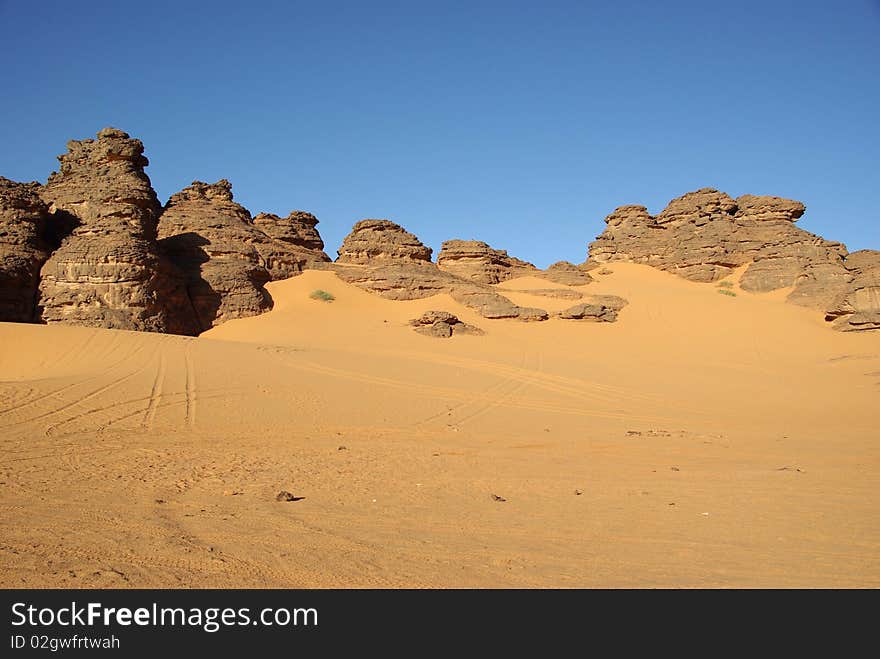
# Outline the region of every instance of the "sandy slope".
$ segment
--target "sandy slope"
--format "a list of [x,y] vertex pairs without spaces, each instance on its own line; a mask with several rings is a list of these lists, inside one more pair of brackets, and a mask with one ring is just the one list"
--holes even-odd
[[[271,586],[275,587],[446,586],[880,586],[880,438],[876,412],[880,397],[880,334],[833,333],[816,313],[782,303],[783,294],[723,296],[711,285],[694,284],[643,266],[621,264],[582,291],[620,294],[631,301],[615,325],[554,320],[535,324],[483,320],[445,296],[413,302],[382,301],[321,271],[269,285],[277,307],[267,315],[227,323],[196,339],[80,328],[0,324],[0,586]],[[449,309],[488,334],[435,339],[414,334],[405,321],[428,309]],[[514,292],[516,303],[559,310],[573,302]],[[560,288],[543,280],[524,278],[498,286],[508,289]],[[316,287],[335,293],[332,304],[308,299]],[[282,488],[304,498],[295,502],[274,501]]]

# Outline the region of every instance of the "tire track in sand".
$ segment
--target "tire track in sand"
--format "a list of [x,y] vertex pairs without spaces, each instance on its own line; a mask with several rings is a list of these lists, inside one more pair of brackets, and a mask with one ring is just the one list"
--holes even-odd
[[145,428],[151,428],[153,424],[155,416],[162,399],[162,393],[166,372],[166,361],[164,353],[160,353],[158,366],[149,398],[149,402],[141,424]]

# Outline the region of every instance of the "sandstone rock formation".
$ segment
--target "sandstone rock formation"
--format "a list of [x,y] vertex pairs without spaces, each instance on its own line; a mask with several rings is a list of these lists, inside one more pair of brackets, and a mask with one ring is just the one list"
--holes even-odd
[[537,273],[537,268],[530,263],[510,256],[506,251],[494,249],[482,241],[456,239],[443,242],[437,261],[437,266],[441,269],[463,278],[484,284],[496,284],[512,278]]
[[366,219],[356,223],[338,250],[338,263],[351,264],[374,265],[383,261],[427,263],[431,261],[432,249],[422,244],[417,237],[396,224],[385,219]]
[[598,263],[625,261],[648,264],[694,281],[711,282],[729,275],[738,267],[749,264],[739,283],[745,291],[762,292],[793,286],[790,302],[823,309],[843,290],[849,277],[843,262],[846,251],[844,246],[796,228],[793,223],[804,213],[804,206],[799,202],[776,197],[745,195],[735,200],[723,193],[709,187],[676,198],[656,217],[651,216],[644,206],[621,206],[606,218],[607,228],[589,247],[589,262]]
[[312,214],[294,210],[286,219],[270,214],[261,214],[252,220],[250,211],[234,201],[231,184],[224,179],[212,184],[196,181],[171,197],[166,205],[159,224],[160,248],[185,275],[187,290],[198,318],[200,330],[204,330],[230,319],[255,315],[271,308],[273,302],[264,287],[268,281],[292,277],[307,269],[330,261],[323,251],[323,243],[315,227],[318,221]]
[[511,292],[560,299],[578,300],[584,297],[584,293],[570,289],[523,289],[497,288],[496,290],[506,294]]
[[518,318],[522,320],[545,320],[549,315],[541,309],[519,307],[487,285],[442,270],[429,260],[432,250],[421,243],[418,238],[398,225],[387,220],[364,220],[356,223],[338,251],[336,274],[344,280],[388,299],[403,300],[419,299],[442,293],[448,293],[457,301],[475,310],[485,318]]
[[49,256],[51,247],[45,241],[49,216],[48,207],[39,197],[40,185],[36,183],[19,183],[0,177],[0,322],[33,322],[35,318],[40,269]]
[[159,228],[160,245],[163,250],[185,275],[188,293],[196,313],[201,331],[226,320],[259,314],[273,306],[264,286],[272,278],[254,243],[268,238],[252,224],[249,211],[234,201],[229,181],[222,180],[212,184],[196,181],[190,186],[171,196],[163,212]]
[[607,295],[592,295],[587,302],[575,305],[558,313],[558,318],[572,320],[585,320],[599,322],[615,322],[620,311],[628,304],[627,300],[617,296]]
[[826,320],[832,321],[835,328],[844,331],[880,329],[880,250],[862,250],[848,254],[844,263],[852,279],[846,286],[846,290],[838,295],[826,312]]
[[253,221],[254,225],[274,241],[278,241],[290,249],[301,252],[306,266],[311,267],[320,267],[321,263],[330,262],[330,258],[324,252],[324,244],[316,227],[318,219],[310,213],[303,211],[291,211],[285,219],[271,213],[261,213],[254,217]]
[[578,265],[565,261],[560,261],[550,265],[545,271],[538,273],[539,276],[557,284],[576,286],[584,285],[590,283],[593,279],[588,270],[592,268],[585,265]]
[[416,332],[438,338],[448,338],[455,334],[473,334],[480,335],[484,333],[480,328],[461,322],[455,315],[445,311],[427,311],[420,317],[410,321],[410,325],[414,327]]
[[60,172],[52,174],[40,193],[54,215],[52,222],[73,229],[42,267],[38,315],[46,323],[60,322],[106,328],[190,334],[197,332],[193,311],[178,273],[156,250],[156,225],[161,208],[144,169],[148,164],[141,142],[116,129],[106,128],[98,133],[97,140],[70,141],[67,154],[59,156]]

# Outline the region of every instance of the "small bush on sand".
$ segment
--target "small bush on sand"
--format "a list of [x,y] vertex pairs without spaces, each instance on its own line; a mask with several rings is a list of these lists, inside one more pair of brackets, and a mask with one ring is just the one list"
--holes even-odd
[[733,291],[726,289],[718,289],[717,293],[723,294],[729,296],[736,297],[737,293]]
[[310,297],[311,299],[320,300],[326,302],[332,302],[336,297],[332,294],[323,290],[318,289],[311,292]]
[[722,281],[718,283],[718,287],[727,288],[733,288],[733,283],[729,281]]

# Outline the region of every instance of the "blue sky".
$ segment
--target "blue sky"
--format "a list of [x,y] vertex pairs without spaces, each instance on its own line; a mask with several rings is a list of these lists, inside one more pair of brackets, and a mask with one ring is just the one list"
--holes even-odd
[[478,238],[543,266],[560,259],[583,262],[587,243],[603,230],[603,218],[620,204],[639,203],[658,213],[671,198],[700,187],[716,187],[732,194],[771,194],[799,199],[808,206],[799,226],[856,248],[880,248],[880,2],[876,0],[813,1],[527,2],[385,2],[224,2],[0,1],[0,55],[4,64],[0,127],[0,175],[19,180],[46,180],[67,140],[90,137],[107,124],[119,127],[144,141],[154,187],[163,201],[193,180],[230,179],[237,201],[256,212],[313,211],[331,256],[355,220],[383,216],[403,224],[436,250],[446,238]]

